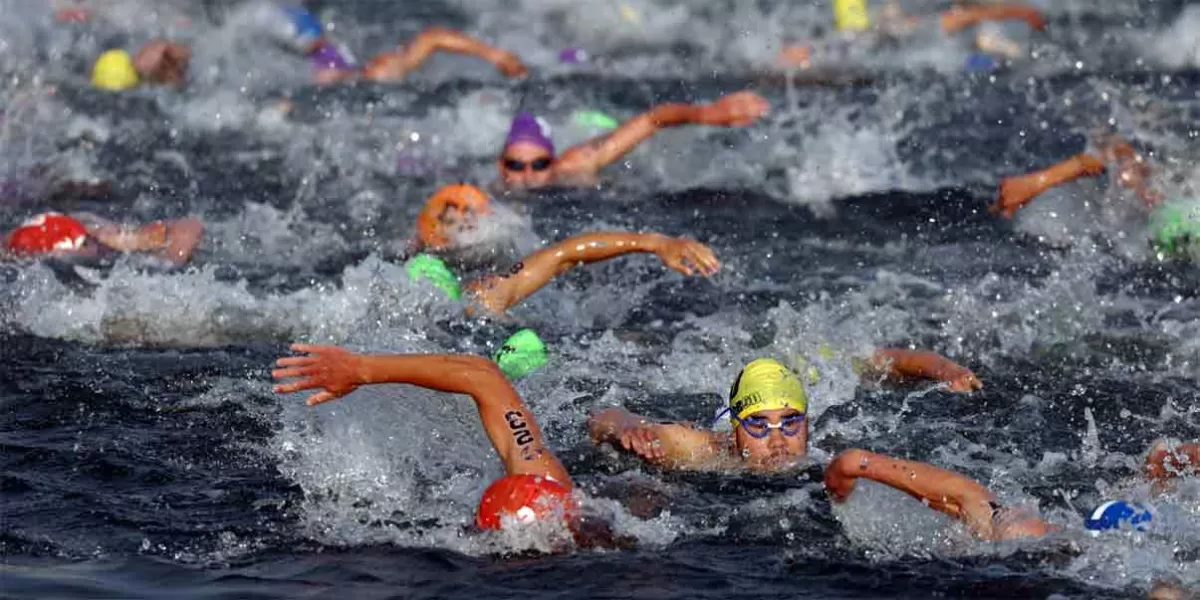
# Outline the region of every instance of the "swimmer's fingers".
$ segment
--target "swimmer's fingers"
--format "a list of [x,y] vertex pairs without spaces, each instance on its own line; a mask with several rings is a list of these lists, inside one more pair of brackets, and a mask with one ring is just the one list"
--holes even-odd
[[698,242],[693,242],[689,248],[688,257],[693,264],[696,265],[701,274],[706,277],[714,274],[720,269],[720,263],[716,257],[714,252],[707,246]]
[[299,367],[313,365],[318,359],[310,354],[305,356],[282,357],[276,361],[276,366],[281,367]]
[[328,391],[324,391],[311,395],[306,401],[307,406],[313,406],[337,399],[345,394],[337,394]]
[[314,378],[306,378],[295,381],[275,385],[273,389],[276,394],[288,394],[300,391],[322,387]]
[[300,366],[292,366],[285,368],[276,369],[271,372],[272,378],[277,380],[290,379],[302,377],[312,377],[317,371],[316,367],[309,365],[302,365]]

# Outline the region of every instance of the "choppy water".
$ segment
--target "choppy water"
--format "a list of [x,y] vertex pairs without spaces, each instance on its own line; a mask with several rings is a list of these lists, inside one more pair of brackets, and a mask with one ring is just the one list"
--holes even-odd
[[[434,23],[463,27],[520,53],[534,68],[530,81],[510,84],[469,59],[439,58],[406,84],[318,90],[301,85],[304,64],[217,25],[232,5],[113,1],[115,28],[187,36],[196,43],[195,79],[185,94],[142,90],[117,97],[85,89],[86,62],[107,34],[54,27],[36,2],[6,0],[0,36],[5,45],[3,174],[20,182],[0,207],[0,226],[9,227],[42,206],[46,176],[104,177],[116,183],[110,198],[56,199],[54,207],[138,220],[196,213],[211,225],[192,268],[167,275],[124,261],[106,272],[80,274],[41,264],[0,265],[0,467],[2,582],[5,597],[375,598],[552,597],[1117,597],[1143,595],[1153,581],[1169,578],[1200,587],[1200,487],[1185,484],[1170,499],[1191,517],[1157,534],[1087,537],[1079,514],[1110,496],[1148,497],[1134,477],[1145,446],[1154,438],[1199,439],[1200,283],[1193,265],[1160,261],[1146,249],[1136,225],[1119,219],[1128,200],[1098,182],[1057,189],[1009,224],[986,214],[999,177],[1040,167],[1079,151],[1091,131],[1107,126],[1134,138],[1168,169],[1176,193],[1196,193],[1200,12],[1172,3],[1062,3],[1050,8],[1050,30],[1031,39],[1038,58],[990,76],[957,73],[965,52],[955,41],[829,66],[837,85],[803,85],[765,69],[780,42],[808,38],[825,26],[825,7],[816,4],[631,2],[637,21],[602,2],[313,3],[364,56]],[[425,197],[445,182],[493,182],[495,153],[518,106],[545,114],[561,148],[596,133],[572,122],[573,111],[593,108],[626,118],[658,101],[703,99],[750,86],[771,100],[773,113],[751,129],[666,131],[609,171],[601,189],[499,197],[511,214],[498,228],[518,252],[591,228],[647,229],[691,235],[712,245],[726,266],[713,280],[686,280],[643,256],[572,272],[496,324],[474,321],[392,261]],[[620,404],[661,417],[704,421],[742,363],[759,355],[816,357],[823,377],[812,388],[816,457],[856,446],[930,461],[978,477],[1008,503],[1033,504],[1067,531],[1042,541],[980,543],[902,495],[866,484],[848,506],[831,509],[813,476],[745,477],[662,473],[589,446],[582,427],[588,410]],[[558,556],[505,556],[539,541],[465,534],[478,494],[500,471],[468,401],[403,387],[366,390],[316,410],[270,393],[267,368],[290,340],[338,343],[369,350],[490,352],[505,332],[532,326],[552,345],[552,364],[517,385],[584,491],[639,548]],[[888,343],[934,348],[973,368],[986,389],[966,399],[925,387],[883,391],[857,385],[846,356]],[[587,68],[556,65],[554,55],[565,45],[585,45],[603,60]],[[286,120],[275,109],[284,97],[296,106]]]

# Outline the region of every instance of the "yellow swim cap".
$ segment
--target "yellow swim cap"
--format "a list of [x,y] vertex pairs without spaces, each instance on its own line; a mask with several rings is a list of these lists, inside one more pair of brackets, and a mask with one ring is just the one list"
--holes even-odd
[[845,31],[864,31],[870,28],[870,19],[865,0],[834,0],[835,23],[838,30]]
[[96,88],[112,91],[118,91],[130,89],[138,85],[139,78],[130,56],[125,50],[113,49],[102,53],[96,61],[92,72],[92,83]]
[[[807,412],[807,396],[803,386],[795,374],[778,361],[766,358],[754,360],[745,366],[731,387],[729,399],[729,407],[730,413],[740,419],[758,411],[789,408],[802,412]],[[738,421],[734,420],[735,427]]]

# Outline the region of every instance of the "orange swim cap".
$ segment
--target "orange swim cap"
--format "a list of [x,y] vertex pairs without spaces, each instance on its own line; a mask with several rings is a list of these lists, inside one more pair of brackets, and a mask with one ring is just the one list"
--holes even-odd
[[75,251],[81,248],[87,237],[87,231],[82,223],[61,213],[52,212],[39,215],[27,221],[9,235],[6,245],[11,253],[32,255]]
[[523,474],[502,477],[489,486],[481,498],[477,512],[476,523],[479,528],[497,530],[501,528],[501,515],[508,515],[522,523],[527,523],[553,516],[566,517],[575,509],[576,504],[568,488],[548,477]]
[[448,247],[451,243],[449,227],[480,214],[491,213],[489,196],[476,187],[465,184],[447,185],[435,193],[427,202],[417,219],[417,238],[425,248],[442,249]]

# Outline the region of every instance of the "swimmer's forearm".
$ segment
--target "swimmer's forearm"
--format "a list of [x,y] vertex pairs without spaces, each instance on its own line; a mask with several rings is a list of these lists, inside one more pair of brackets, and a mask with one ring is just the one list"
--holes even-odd
[[507,290],[504,309],[517,304],[543,287],[556,276],[582,264],[597,262],[636,252],[657,252],[667,238],[659,234],[647,234],[619,232],[585,234],[569,238],[528,256],[516,265],[512,274],[491,284],[495,286],[505,286]]
[[906,493],[933,509],[960,520],[970,527],[981,537],[989,537],[991,530],[992,509],[989,502],[994,498],[988,489],[972,479],[928,464],[886,456],[856,449],[840,453],[828,469],[834,470],[833,477],[845,479],[864,478],[884,484]]
[[944,12],[940,16],[940,23],[943,30],[948,33],[954,33],[986,21],[1025,20],[1032,28],[1041,29],[1045,26],[1044,16],[1035,7],[1017,3],[1000,3],[957,7]]
[[503,55],[504,51],[459,31],[438,27],[432,27],[423,31],[411,41],[404,51],[408,56],[410,69],[415,69],[437,51],[442,51],[475,56],[493,63],[498,62]]
[[356,355],[355,370],[357,383],[362,385],[391,383],[406,384],[451,393],[472,394],[479,389],[480,382],[491,378],[495,369],[491,362],[481,357],[469,355],[412,354],[408,355]]
[[872,363],[876,366],[884,370],[891,376],[928,379],[938,381],[949,381],[966,373],[967,369],[935,352],[904,349],[877,349],[873,356]]
[[618,441],[621,434],[628,429],[640,426],[646,423],[646,420],[622,408],[609,408],[593,414],[589,418],[588,425],[590,436],[595,443],[612,443]]
[[134,228],[117,225],[105,225],[89,228],[88,233],[102,244],[110,248],[123,252],[142,252],[158,250],[164,248],[167,242],[168,224],[161,222],[156,222],[143,226]]

